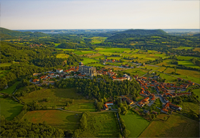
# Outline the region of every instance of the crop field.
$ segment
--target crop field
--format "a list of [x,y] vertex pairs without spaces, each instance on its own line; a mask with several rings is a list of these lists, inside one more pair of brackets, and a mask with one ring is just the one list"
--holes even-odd
[[83,55],[97,53],[93,51],[75,51],[74,53],[78,55]]
[[135,69],[128,69],[124,72],[130,73],[132,75],[136,75],[141,76],[147,73],[148,71],[143,69],[137,68],[133,68]]
[[187,47],[181,46],[177,48],[172,48],[176,50],[181,50],[185,49],[186,50],[194,48],[192,47]]
[[181,60],[188,60],[188,61],[194,58],[200,59],[199,57],[187,56],[178,56],[177,58]]
[[70,56],[66,54],[59,54],[55,56],[57,57],[55,58],[68,58]]
[[58,48],[56,47],[57,50],[70,51],[74,51],[76,49],[68,49]]
[[59,128],[66,130],[70,130],[75,131],[73,130],[78,129],[79,125],[79,121],[81,117],[81,113],[73,112],[69,112],[57,110],[39,110],[37,111],[30,111],[27,113],[25,115],[21,120],[26,119],[31,122],[36,123],[43,123],[44,121],[48,124],[53,126]]
[[170,75],[165,74],[163,73],[159,73],[161,78],[163,79],[167,79],[166,80],[167,83],[172,82],[175,80],[177,80],[177,78]]
[[79,137],[111,137],[117,137],[119,133],[118,124],[113,112],[96,112],[94,113],[90,113],[90,115],[87,119],[88,128],[84,131],[83,132]]
[[100,48],[101,49],[98,48],[94,49],[99,51],[97,52],[104,52],[117,53],[130,52],[131,51],[130,48],[102,48],[104,49]]
[[167,68],[164,73],[168,73],[169,74],[176,71],[175,70],[174,68]]
[[188,70],[181,69],[177,69],[177,73],[181,74],[179,75],[174,75],[172,76],[176,76],[183,79],[190,80],[197,83],[200,83],[200,78],[199,80],[200,76],[200,72],[196,71]]
[[161,72],[165,70],[167,68],[165,67],[161,67],[156,71],[160,71]]
[[195,103],[189,102],[182,102],[184,103],[178,106],[182,107],[182,112],[190,113],[188,112],[190,112],[190,108],[191,109],[198,114],[199,114],[199,105]]
[[83,64],[87,65],[88,63],[95,62],[99,63],[99,61],[91,58],[87,58],[86,57],[82,58],[85,59],[81,62],[83,62]]
[[112,59],[119,60],[123,57],[107,57],[107,59]]
[[121,115],[122,118],[125,122],[126,128],[131,132],[129,136],[130,137],[137,137],[144,131],[147,126],[148,128],[149,122],[140,116],[136,114],[131,111],[127,111],[129,112],[125,115]]
[[200,53],[200,48],[196,48],[192,51],[199,51]]
[[[199,123],[196,121],[183,116],[179,114],[173,113],[167,121],[157,120],[153,121],[150,124],[140,136],[141,137],[198,137],[199,133]],[[162,114],[161,114],[157,117],[159,118],[164,115]],[[165,114],[164,116],[166,116]]]
[[16,86],[21,82],[19,81],[16,82],[11,86],[8,88],[1,91],[0,92],[9,93],[7,94],[12,94],[16,88]]
[[7,66],[11,66],[11,63],[1,63],[0,66],[1,67]]
[[89,39],[92,39],[91,44],[98,44],[104,42],[107,37],[93,37]]
[[199,66],[197,66],[190,61],[178,61],[179,66],[180,65],[183,65],[187,67],[198,68],[200,68]]
[[[39,105],[45,105],[49,107],[55,106],[56,105],[58,107],[66,107],[66,111],[67,110],[78,111],[84,112],[82,111],[91,111],[89,112],[95,111],[94,102],[93,100],[87,100],[81,95],[77,93],[76,94],[76,90],[72,88],[73,89],[45,89],[39,90],[29,93],[22,97],[19,97],[23,102],[28,103],[32,102],[33,100],[38,102]],[[74,103],[69,105],[67,108],[66,105],[66,103],[72,100],[73,99],[74,99]],[[46,99],[44,98],[48,98],[48,101],[46,102],[42,99]]]
[[199,96],[199,102],[200,100],[200,89],[193,89],[193,91],[192,89],[193,93]]
[[3,98],[1,95],[0,97],[0,115],[3,115],[7,120],[11,120],[21,112],[23,105],[22,105],[17,102],[13,101],[14,100],[7,98]]
[[162,66],[162,65],[169,66],[177,66],[175,64],[171,64],[172,60],[170,59],[166,59],[168,60],[165,60],[162,62],[158,64],[155,65]]

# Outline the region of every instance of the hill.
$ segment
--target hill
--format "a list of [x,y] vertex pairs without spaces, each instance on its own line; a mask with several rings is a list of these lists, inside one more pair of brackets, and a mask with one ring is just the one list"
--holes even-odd
[[115,33],[114,35],[108,38],[107,37],[107,41],[115,41],[117,39],[123,40],[123,39],[136,37],[140,37],[145,36],[143,37],[148,36],[154,36],[167,35],[167,33],[162,30],[147,30],[137,29],[133,30],[135,29],[132,29],[128,30]]
[[0,26],[0,32],[1,38],[2,40],[7,39],[12,39],[22,37],[40,37],[47,36],[49,35],[39,32],[35,32],[33,33],[28,31],[24,32],[17,31],[11,30],[5,28],[1,28]]

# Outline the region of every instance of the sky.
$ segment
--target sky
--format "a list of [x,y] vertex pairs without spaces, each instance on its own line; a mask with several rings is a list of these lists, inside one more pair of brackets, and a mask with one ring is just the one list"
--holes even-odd
[[1,8],[0,15],[0,26],[9,29],[15,30],[38,29],[200,29],[200,0],[0,0]]

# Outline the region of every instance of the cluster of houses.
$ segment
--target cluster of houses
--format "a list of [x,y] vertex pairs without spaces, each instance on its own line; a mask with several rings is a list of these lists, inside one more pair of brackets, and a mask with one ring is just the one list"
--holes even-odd
[[[117,73],[114,72],[110,69],[107,70],[103,68],[103,69],[98,70],[97,71],[95,67],[86,66],[85,67],[81,61],[79,64],[80,65],[76,67],[72,67],[66,70],[60,69],[56,69],[56,71],[55,72],[51,71],[47,72],[46,75],[42,75],[41,73],[34,73],[33,76],[41,76],[37,79],[33,79],[32,82],[37,83],[41,80],[45,81],[55,78],[61,79],[60,78],[66,79],[71,78],[83,78],[92,77],[98,75],[109,75],[113,81],[119,81],[130,80],[132,79],[129,75],[125,74],[121,77],[117,77]],[[74,73],[73,75],[71,74],[72,72]]]
[[[140,84],[141,88],[140,95],[144,96],[145,98],[137,103],[138,106],[142,107],[146,104],[149,104],[150,101],[154,102],[156,98],[154,94],[153,94],[149,91],[149,87],[153,87],[162,98],[165,104],[163,108],[160,110],[164,113],[168,113],[168,110],[171,109],[177,110],[181,110],[181,107],[180,107],[169,102],[170,101],[166,98],[168,97],[175,98],[173,97],[187,95],[187,96],[191,95],[191,92],[177,93],[175,93],[175,90],[180,90],[184,91],[190,86],[195,84],[189,80],[187,84],[185,83],[184,83],[179,86],[174,85],[176,84],[170,83],[161,83],[157,82],[154,78],[156,77],[151,78],[141,77],[140,78],[136,75],[134,77],[139,84]],[[159,94],[159,92],[162,92],[162,94]],[[179,78],[178,80],[183,80]]]
[[42,46],[42,44],[33,44],[29,45],[31,48],[36,47]]

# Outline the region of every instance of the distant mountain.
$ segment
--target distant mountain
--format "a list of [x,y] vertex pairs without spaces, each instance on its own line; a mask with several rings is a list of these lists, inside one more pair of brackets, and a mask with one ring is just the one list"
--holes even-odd
[[41,37],[46,36],[48,35],[40,32],[35,32],[33,33],[28,31],[24,32],[10,30],[5,28],[1,28],[0,26],[0,36],[2,40],[5,39],[10,39],[22,37],[27,37],[25,36],[32,37]]
[[162,30],[158,29],[159,30],[150,30],[136,29],[130,29],[128,30],[119,32],[116,34],[124,34],[139,35],[166,35],[167,33]]
[[159,30],[151,30],[135,29],[131,29],[129,30],[123,31],[115,33],[114,35],[106,39],[108,40],[105,41],[111,41],[120,40],[124,41],[124,39],[136,37],[140,37],[145,36],[143,37],[148,36],[153,36],[164,35],[168,35],[167,33],[162,30],[158,29]]

